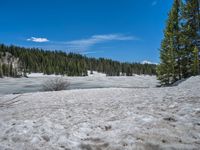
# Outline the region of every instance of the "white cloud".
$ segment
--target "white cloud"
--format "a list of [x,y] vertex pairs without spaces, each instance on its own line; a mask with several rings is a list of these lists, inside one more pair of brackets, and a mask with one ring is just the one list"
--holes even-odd
[[30,37],[32,38],[28,38],[27,41],[38,42],[39,43],[46,42],[50,41],[46,38],[42,38]]
[[140,63],[145,64],[153,64],[157,65],[157,63],[146,60],[145,60]]
[[121,34],[107,34],[103,35],[94,35],[89,38],[85,39],[76,40],[67,42],[66,43],[69,47],[83,49],[83,50],[88,48],[96,44],[110,41],[118,41],[133,40],[137,40],[137,38],[132,36],[128,36]]
[[152,3],[152,7],[153,6],[157,5],[157,1],[153,1]]
[[83,51],[85,52],[81,52],[81,54],[85,55],[92,54],[101,53],[105,51]]

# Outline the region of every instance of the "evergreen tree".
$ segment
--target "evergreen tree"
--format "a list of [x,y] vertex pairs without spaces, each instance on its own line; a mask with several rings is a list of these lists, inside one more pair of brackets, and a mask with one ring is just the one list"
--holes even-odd
[[4,64],[2,64],[2,71],[4,76],[9,76],[9,69],[8,65]]
[[200,39],[200,24],[199,5],[199,1],[197,0],[186,0],[182,15],[182,31],[181,36],[182,36],[181,40],[182,54],[183,52],[182,59],[182,65],[184,66],[183,71],[183,77],[188,77],[194,74],[193,70],[195,69],[193,68],[195,64],[193,64],[196,56],[196,54],[194,54],[194,49],[196,45],[197,47],[198,42]]
[[[12,76],[19,75],[20,72],[22,76],[26,76],[26,73],[34,72],[38,72],[46,74],[53,74],[73,76],[87,76],[87,72],[88,70],[101,72],[107,75],[112,76],[116,76],[120,75],[120,73],[129,75],[141,73],[148,74],[156,74],[155,67],[156,69],[156,65],[152,65],[150,64],[146,65],[137,63],[124,63],[108,59],[100,58],[99,59],[91,58],[86,57],[79,54],[70,53],[68,54],[61,51],[46,51],[39,49],[31,48],[27,48],[12,46],[6,46],[2,44],[0,47],[0,58],[5,57],[7,53],[13,57],[13,59],[7,61],[11,64],[14,62],[12,60],[16,58],[20,58],[19,59],[18,67],[16,68],[11,67],[11,65],[6,65],[7,62],[4,62],[3,72],[5,72],[4,76]],[[9,68],[8,70],[7,72],[7,68]],[[18,71],[16,74],[16,70]]]
[[198,75],[200,73],[199,66],[199,51],[197,47],[195,46],[193,53],[194,58],[193,61],[193,75]]
[[160,56],[161,62],[159,66],[157,68],[158,78],[161,82],[161,84],[170,84],[176,81],[177,79],[180,75],[179,65],[176,60],[180,59],[179,58],[179,37],[180,39],[179,30],[179,20],[180,4],[179,0],[175,0],[172,8],[169,14],[169,16],[164,34],[164,38],[161,45]]
[[2,65],[0,61],[0,78],[4,77],[3,76],[3,74]]
[[193,75],[197,75],[200,73],[199,66],[199,47],[198,43],[200,40],[200,15],[199,0],[188,0],[184,1],[178,0],[174,0],[173,6],[169,14],[169,18],[167,24],[164,35],[164,38],[161,44],[160,56],[161,62],[157,68],[158,78],[163,85],[170,84],[176,81],[176,80],[189,77]]
[[14,64],[10,63],[9,68],[9,76],[14,77],[14,74],[13,65]]

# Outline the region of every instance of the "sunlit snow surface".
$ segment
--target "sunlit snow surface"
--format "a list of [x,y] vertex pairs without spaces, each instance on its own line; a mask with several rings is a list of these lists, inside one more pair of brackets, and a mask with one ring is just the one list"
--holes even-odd
[[[200,76],[192,77],[185,81],[174,87],[155,88],[156,83],[154,77],[147,80],[139,76],[134,78],[119,77],[121,80],[117,78],[104,79],[98,78],[99,82],[106,85],[116,81],[116,85],[120,83],[129,87],[130,83],[135,83],[133,87],[151,87],[149,88],[117,88],[79,89],[56,92],[46,92],[28,93],[13,95],[5,95],[0,97],[0,149],[27,150],[39,149],[46,150],[105,150],[157,150],[161,149],[200,150]],[[142,78],[143,82],[139,80]],[[89,81],[87,77],[85,79]]]
[[[94,74],[84,77],[61,77],[65,80],[68,80],[70,83],[70,87],[67,89],[81,89],[102,88],[142,88],[155,87],[158,83],[155,76],[151,76],[145,75],[140,76],[136,75],[131,77],[119,76],[121,77],[106,77],[106,75],[101,73],[94,72]],[[60,77],[62,76],[48,75],[44,75],[39,73],[35,73],[27,76],[29,76],[29,78],[6,78],[0,79],[0,95],[11,94],[23,93],[32,92],[43,91],[42,88],[42,84],[49,80],[55,78]]]

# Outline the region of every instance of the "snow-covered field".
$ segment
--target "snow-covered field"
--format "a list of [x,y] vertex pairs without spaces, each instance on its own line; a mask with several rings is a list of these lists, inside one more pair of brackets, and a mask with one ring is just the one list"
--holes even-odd
[[[81,89],[102,88],[143,88],[154,87],[158,84],[155,76],[146,76],[144,75],[140,76],[136,75],[132,77],[127,77],[123,76],[119,77],[106,77],[106,75],[101,73],[94,72],[94,73],[95,74],[84,77],[63,77],[63,79],[69,80],[70,84],[69,90],[70,89]],[[0,95],[22,93],[33,92],[42,91],[42,85],[45,81],[50,79],[53,78],[60,77],[62,76],[48,75],[49,76],[45,75],[39,73],[35,74],[27,75],[30,77],[28,78],[6,78],[0,79]]]
[[[161,150],[159,149],[172,150],[176,149],[183,150],[200,150],[200,76],[192,77],[175,87],[155,88],[155,84],[154,79],[145,80],[144,77],[139,77],[143,82],[138,79],[121,77],[114,79],[105,79],[97,78],[101,84],[111,84],[104,81],[116,82],[112,84],[130,86],[130,82],[135,83],[134,86],[137,87],[147,86],[151,88],[117,88],[79,89],[56,92],[47,92],[27,93],[16,95],[5,95],[0,98],[0,150],[10,149],[15,150],[34,150],[38,149],[49,150],[137,150]],[[90,79],[86,77],[86,81]]]

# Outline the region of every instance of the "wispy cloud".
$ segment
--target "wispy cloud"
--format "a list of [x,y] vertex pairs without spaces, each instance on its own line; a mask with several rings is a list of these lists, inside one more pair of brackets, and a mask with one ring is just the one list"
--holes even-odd
[[46,38],[42,38],[30,37],[32,38],[28,38],[27,41],[37,42],[40,43],[46,42],[50,41]]
[[94,35],[89,38],[77,40],[71,41],[66,42],[66,43],[69,47],[74,48],[83,49],[83,50],[88,48],[96,44],[102,43],[110,41],[120,41],[133,40],[137,40],[138,38],[132,36],[128,36],[121,34],[107,34],[103,35]]
[[109,42],[114,41],[122,41],[135,40],[139,40],[139,38],[133,36],[121,34],[103,34],[101,35],[93,35],[88,38],[78,39],[79,40],[65,41],[50,41],[46,38],[40,38],[32,37],[27,39],[27,41],[30,41],[39,43],[48,42],[47,44],[43,45],[38,45],[39,48],[59,50],[64,50],[70,52],[74,52],[87,54],[96,53],[100,51],[91,51],[91,47],[96,45],[97,44]]
[[103,53],[105,51],[83,51],[85,52],[81,52],[81,54],[86,55],[90,54]]
[[157,0],[153,1],[151,5],[153,6],[157,5],[158,1],[157,3]]

